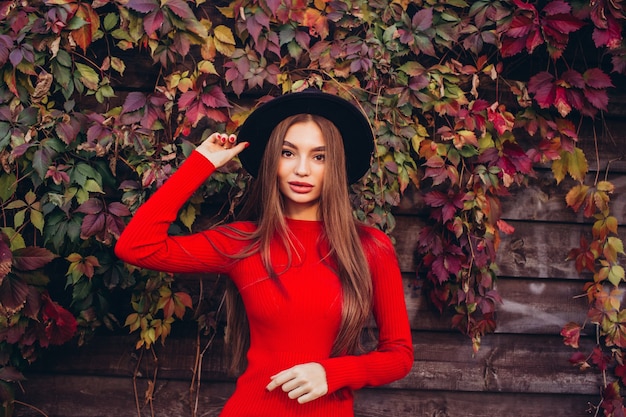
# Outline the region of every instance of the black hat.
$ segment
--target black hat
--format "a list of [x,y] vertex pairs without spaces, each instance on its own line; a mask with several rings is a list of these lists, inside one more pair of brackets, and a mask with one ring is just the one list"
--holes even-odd
[[313,89],[308,89],[301,92],[291,93],[277,97],[262,105],[251,113],[244,122],[238,134],[238,142],[249,142],[249,147],[239,154],[240,161],[247,172],[256,178],[259,169],[266,145],[273,130],[281,121],[290,116],[303,113],[318,115],[327,119],[337,127],[343,139],[346,158],[346,167],[348,180],[351,184],[356,182],[367,172],[371,165],[371,156],[374,146],[374,136],[367,117],[352,103],[338,96],[326,93]]

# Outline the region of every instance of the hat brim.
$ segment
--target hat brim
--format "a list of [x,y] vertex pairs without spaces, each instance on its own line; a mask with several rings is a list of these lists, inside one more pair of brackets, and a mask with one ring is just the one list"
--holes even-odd
[[307,90],[300,92],[287,94],[276,98],[260,106],[250,114],[241,127],[238,136],[238,142],[249,142],[250,146],[238,155],[245,170],[253,177],[257,177],[262,158],[271,133],[278,124],[287,117],[298,114],[312,114],[321,116],[327,119],[337,127],[343,139],[346,158],[346,170],[349,183],[355,183],[364,176],[371,166],[371,157],[374,147],[374,137],[367,117],[354,105],[341,97],[316,90]]

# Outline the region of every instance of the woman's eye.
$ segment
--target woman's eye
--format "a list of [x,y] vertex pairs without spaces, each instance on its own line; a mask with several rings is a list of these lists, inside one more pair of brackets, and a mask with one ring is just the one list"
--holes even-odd
[[325,154],[317,154],[319,155],[315,155],[314,158],[317,161],[324,161],[325,159]]
[[293,156],[293,152],[287,149],[283,149],[281,153],[282,156],[285,157],[289,157]]

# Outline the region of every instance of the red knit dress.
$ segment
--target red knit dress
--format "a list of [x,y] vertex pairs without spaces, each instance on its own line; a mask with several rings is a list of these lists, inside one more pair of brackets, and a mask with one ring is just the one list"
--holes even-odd
[[[234,237],[233,229],[250,232],[256,227],[251,222],[237,222],[224,226],[185,236],[170,236],[167,231],[182,206],[216,168],[204,157],[195,150],[173,176],[138,210],[118,241],[115,250],[118,257],[127,262],[144,268],[175,273],[190,273],[207,272],[228,274],[242,294],[250,327],[250,346],[247,356],[248,366],[237,382],[235,391],[222,410],[221,417],[353,417],[353,390],[368,386],[382,385],[404,377],[413,365],[413,349],[401,278],[393,246],[386,235],[374,228],[364,227],[361,232],[364,249],[370,265],[373,285],[373,313],[379,332],[377,349],[366,354],[329,357],[340,324],[341,310],[341,286],[327,259],[322,259],[327,249],[320,242],[323,230],[322,222],[287,219],[288,227],[294,238],[295,248],[289,270],[286,251],[279,244],[271,245],[271,260],[279,276],[280,286],[269,277],[258,254],[239,260],[227,255],[239,253],[249,242]],[[272,375],[295,365],[316,361],[325,368],[329,393],[306,404],[299,404],[279,388],[269,392],[265,389]]]

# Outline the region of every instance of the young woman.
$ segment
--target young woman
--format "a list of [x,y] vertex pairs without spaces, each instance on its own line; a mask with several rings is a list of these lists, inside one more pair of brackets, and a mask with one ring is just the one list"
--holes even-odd
[[[353,390],[388,383],[403,377],[410,371],[413,361],[413,351],[401,277],[393,246],[384,232],[355,223],[349,201],[348,185],[362,177],[369,167],[374,141],[368,121],[360,111],[349,102],[333,95],[308,90],[279,97],[261,106],[250,115],[240,130],[238,144],[236,136],[214,133],[195,150],[172,177],[138,210],[116,244],[116,254],[126,262],[146,268],[176,273],[207,272],[227,274],[234,285],[229,295],[228,334],[236,368],[243,369],[234,393],[222,410],[221,417],[308,417],[353,417]],[[183,204],[214,171],[238,155],[248,173],[255,177],[251,194],[242,211],[243,220],[186,236],[170,236],[167,231]],[[360,342],[362,330],[372,314],[378,325],[378,343],[376,349],[363,353]]]

